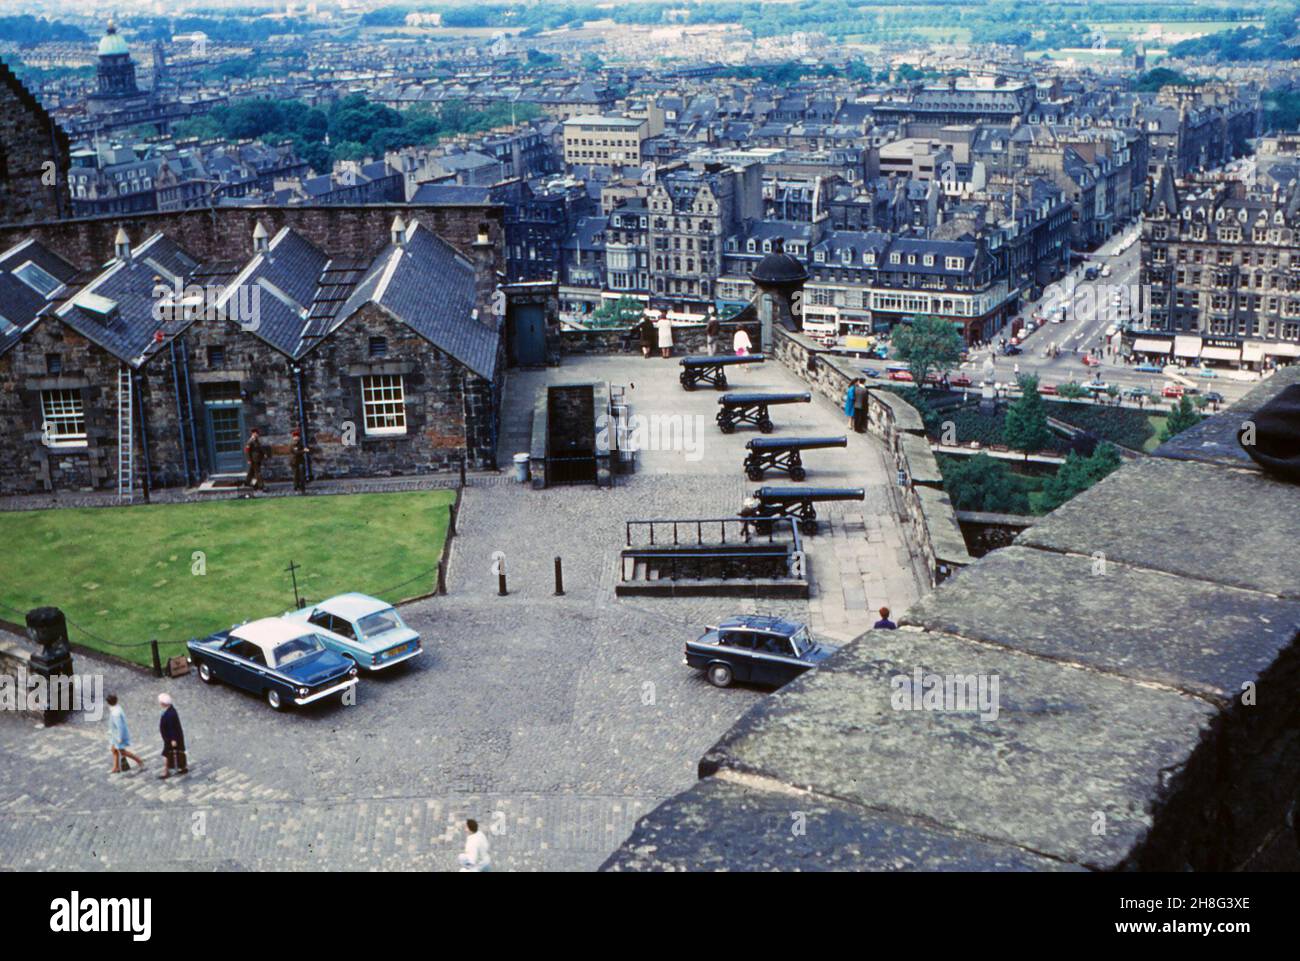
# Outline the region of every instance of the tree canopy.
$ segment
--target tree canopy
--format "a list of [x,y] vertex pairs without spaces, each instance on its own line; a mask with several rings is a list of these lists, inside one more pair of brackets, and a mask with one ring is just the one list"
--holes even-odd
[[919,388],[925,385],[930,373],[948,370],[959,363],[964,344],[960,334],[954,324],[942,318],[930,315],[919,315],[909,324],[899,324],[892,330],[891,339],[895,354],[907,363],[915,385]]

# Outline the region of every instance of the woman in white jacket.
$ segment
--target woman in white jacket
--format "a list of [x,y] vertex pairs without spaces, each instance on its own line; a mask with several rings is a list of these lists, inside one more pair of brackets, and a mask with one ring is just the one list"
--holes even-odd
[[673,344],[672,322],[666,313],[662,313],[656,324],[658,335],[658,345],[661,350],[661,354],[664,359],[669,358]]
[[745,356],[749,354],[752,348],[752,344],[748,334],[743,327],[738,327],[733,338],[733,347],[734,351],[737,356]]

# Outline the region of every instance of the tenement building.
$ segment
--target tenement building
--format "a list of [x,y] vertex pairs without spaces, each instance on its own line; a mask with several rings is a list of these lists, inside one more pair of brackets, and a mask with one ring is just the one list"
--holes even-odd
[[463,458],[472,469],[494,465],[505,351],[501,319],[478,306],[490,302],[493,275],[422,224],[397,218],[386,246],[342,256],[326,252],[288,225],[271,234],[259,223],[250,237],[232,239],[225,260],[203,259],[160,230],[134,243],[121,228],[103,266],[82,272],[36,240],[25,240],[0,256],[0,492],[116,490],[126,498],[155,487],[231,481],[245,470],[244,443],[253,427],[272,448],[268,479],[288,478],[290,432],[301,428],[315,478],[405,474],[453,468]]
[[1296,362],[1300,355],[1300,191],[1293,185],[1284,187],[1275,182],[1253,188],[1237,180],[1197,183],[1177,182],[1170,166],[1164,167],[1153,191],[1143,224],[1141,255],[1142,282],[1149,286],[1149,303],[1143,323],[1124,338],[1135,355],[1148,359],[1255,369]]

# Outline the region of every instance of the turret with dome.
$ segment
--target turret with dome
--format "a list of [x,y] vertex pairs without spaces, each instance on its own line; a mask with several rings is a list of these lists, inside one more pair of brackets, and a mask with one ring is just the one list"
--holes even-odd
[[[141,96],[136,79],[136,68],[125,40],[117,31],[115,23],[110,19],[98,46],[97,90],[92,99],[100,101],[118,101]],[[101,104],[101,109],[110,109],[118,104]]]

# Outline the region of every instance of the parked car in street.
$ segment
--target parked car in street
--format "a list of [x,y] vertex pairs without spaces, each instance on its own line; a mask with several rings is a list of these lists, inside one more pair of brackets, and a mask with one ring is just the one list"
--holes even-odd
[[891,370],[888,374],[888,379],[895,381],[906,382],[913,382],[912,374],[907,370]]
[[1093,281],[1097,279],[1099,275],[1098,268],[1090,266],[1085,270],[1084,275],[1085,281]]
[[1111,266],[1108,262],[1101,267],[1100,274],[1102,277],[1106,277],[1110,276],[1112,271]]
[[1225,400],[1224,396],[1220,393],[1216,391],[1210,391],[1205,394],[1206,400],[1211,403],[1216,404],[1223,404]]
[[328,648],[348,658],[363,670],[376,671],[385,670],[416,657],[423,652],[419,633],[407,626],[398,611],[385,601],[360,593],[347,593],[332,597],[315,605],[286,613],[282,618],[288,622],[314,625]]
[[1136,386],[1125,391],[1125,396],[1130,399],[1135,400],[1149,396],[1150,392],[1148,388],[1141,386]]
[[1056,386],[1051,384],[1040,384],[1038,391],[1041,394],[1052,395],[1056,395],[1058,391]]
[[1016,344],[1009,343],[1003,347],[1003,354],[1007,356],[1018,355],[1023,353],[1023,348]]
[[1166,384],[1161,391],[1162,397],[1177,399],[1184,396],[1185,390],[1184,386],[1180,384]]
[[952,387],[968,387],[972,386],[972,379],[966,373],[958,373],[949,377],[949,385]]
[[685,644],[684,664],[705,672],[709,682],[718,687],[727,687],[734,681],[774,686],[783,685],[823,661],[839,648],[832,645],[816,642],[811,638],[806,625],[769,616],[741,615],[722,620],[719,625],[708,627],[702,636]]
[[268,616],[200,639],[191,639],[187,646],[201,680],[209,685],[221,681],[262,696],[272,708],[278,711],[292,705],[304,705],[343,693],[357,684],[358,668],[352,661],[328,649],[318,632],[311,626]]
[[1161,365],[1148,363],[1144,363],[1136,365],[1135,370],[1146,373],[1163,373],[1164,368]]

